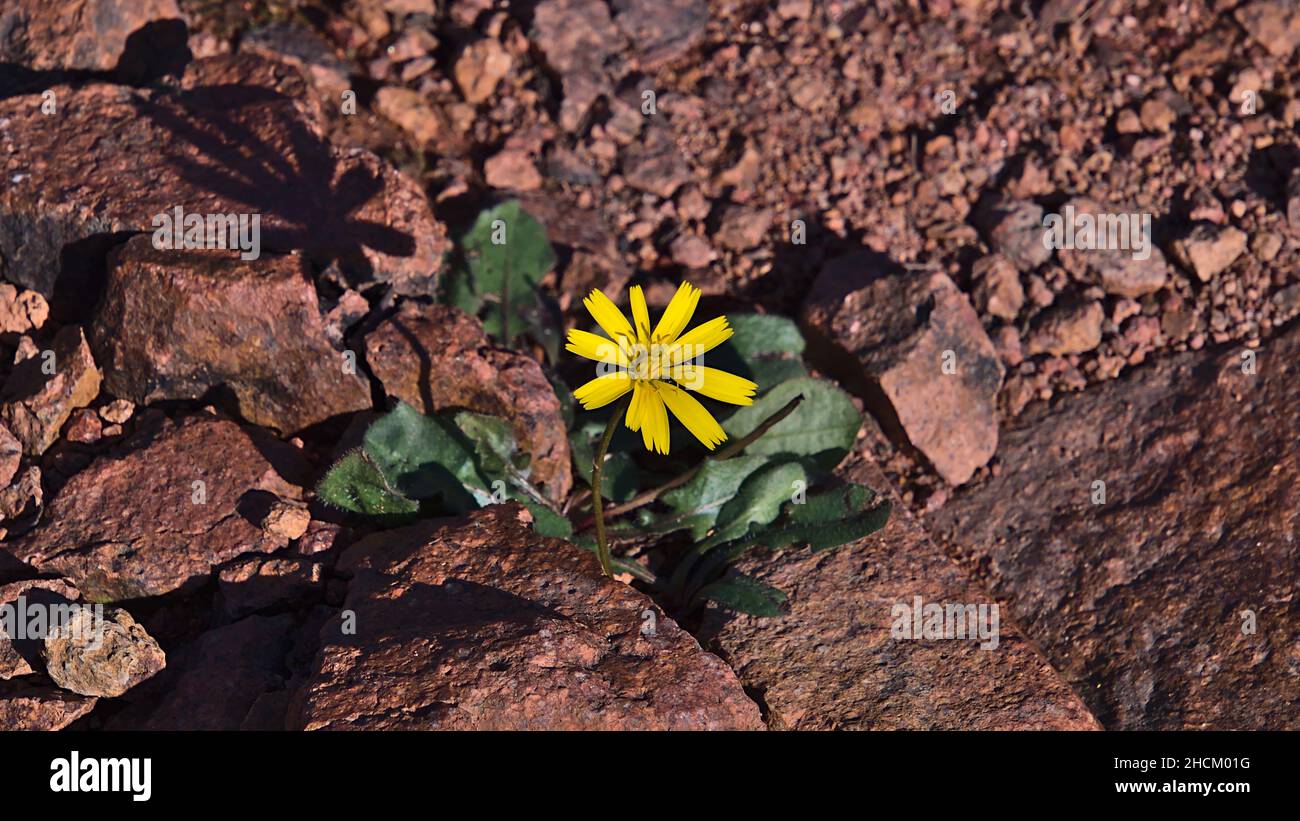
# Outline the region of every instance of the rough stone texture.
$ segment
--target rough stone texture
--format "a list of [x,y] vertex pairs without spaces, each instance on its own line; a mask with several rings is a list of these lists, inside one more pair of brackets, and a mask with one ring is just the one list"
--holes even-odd
[[1175,255],[1181,264],[1196,274],[1201,281],[1207,281],[1226,269],[1245,251],[1248,239],[1245,233],[1232,226],[1220,228],[1203,224],[1194,227],[1188,236],[1175,241],[1173,248]]
[[181,204],[186,212],[209,214],[260,214],[262,252],[305,250],[320,264],[337,262],[351,280],[383,279],[401,293],[430,293],[447,246],[444,227],[433,218],[421,188],[365,150],[334,148],[297,103],[269,89],[248,88],[248,94],[204,94],[200,88],[181,95],[141,92],[122,87],[94,84],[78,88],[56,86],[61,116],[52,119],[40,112],[40,95],[21,95],[0,101],[0,169],[7,184],[0,191],[0,275],[50,297],[56,289],[75,292],[93,281],[94,246],[123,231],[153,231],[152,218]]
[[615,14],[614,21],[627,37],[640,67],[644,69],[654,69],[683,55],[703,38],[709,19],[708,4],[703,0],[612,0],[611,4]]
[[972,267],[972,277],[975,281],[974,292],[976,303],[983,312],[1010,321],[1016,318],[1024,304],[1025,296],[1018,272],[1013,264],[1003,256],[996,254],[991,254],[977,261]]
[[274,616],[250,616],[234,623],[210,630],[173,654],[168,670],[125,697],[131,705],[107,723],[109,730],[240,730],[253,706],[264,693],[283,691],[286,682],[285,657],[293,643],[294,621],[293,616],[282,614]]
[[33,579],[16,582],[0,586],[0,606],[11,608],[15,622],[15,635],[7,635],[0,625],[0,680],[37,673],[41,666],[34,667],[30,664],[37,656],[44,636],[18,636],[18,622],[23,619],[24,608],[30,605],[69,604],[79,599],[81,595],[75,588],[60,580]]
[[[1150,237],[1146,238],[1149,243],[1149,258],[1135,259],[1136,250],[1111,247],[1108,228],[1106,247],[1090,249],[1062,249],[1058,251],[1058,258],[1065,269],[1079,282],[1098,285],[1109,294],[1125,297],[1136,298],[1158,291],[1166,285],[1170,272],[1168,262],[1160,249]],[[1087,198],[1079,197],[1068,201],[1062,211],[1072,206],[1076,215],[1107,215],[1132,214],[1131,208],[1108,206]]]
[[1007,258],[1022,272],[1027,272],[1046,262],[1052,256],[1052,249],[1044,245],[1043,209],[1031,201],[999,200],[991,203],[977,213],[977,221],[986,233],[993,249]]
[[252,261],[241,260],[237,251],[157,250],[143,234],[111,253],[107,289],[91,330],[94,348],[104,369],[107,391],[142,405],[164,399],[196,399],[221,385],[233,395],[233,409],[245,420],[291,433],[339,415],[372,407],[369,386],[359,374],[354,355],[351,362],[328,342],[315,291],[301,255],[267,255]]
[[0,488],[7,488],[16,476],[21,464],[22,454],[22,445],[3,424],[0,424]]
[[612,81],[606,60],[619,51],[624,42],[619,29],[612,21],[608,5],[602,0],[545,0],[534,9],[532,41],[543,51],[547,63],[561,77],[563,94],[559,117],[560,125],[568,132],[580,128],[596,98],[611,92]]
[[1103,306],[1098,301],[1079,305],[1063,305],[1050,309],[1039,316],[1025,346],[1026,351],[1030,356],[1046,353],[1055,356],[1083,353],[1098,347],[1102,337],[1102,325],[1105,318]]
[[104,608],[101,620],[92,608],[83,606],[78,608],[69,620],[50,633],[45,639],[43,651],[47,674],[59,686],[80,695],[103,697],[119,696],[165,667],[167,658],[156,641],[124,610],[117,608]]
[[1291,0],[1257,0],[1240,6],[1235,11],[1235,18],[1250,35],[1276,57],[1288,57],[1300,44],[1300,12]]
[[149,24],[165,20],[179,20],[181,15],[175,0],[6,0],[0,11],[0,62],[18,63],[39,70],[66,69],[110,70],[117,66],[132,34]]
[[44,353],[27,359],[15,366],[0,396],[0,420],[22,444],[24,452],[30,455],[43,454],[58,437],[60,430],[75,409],[89,405],[99,393],[101,377],[81,328],[76,326],[65,326],[55,336],[49,349],[53,354],[53,373],[46,373],[49,361]]
[[660,128],[649,128],[645,140],[629,147],[624,164],[624,174],[628,184],[637,189],[668,199],[680,186],[693,179],[690,168],[671,137]]
[[484,38],[467,46],[457,59],[453,69],[455,78],[467,102],[475,104],[483,102],[490,98],[499,81],[510,72],[513,61],[509,53],[494,39]]
[[43,325],[49,314],[49,305],[39,293],[24,289],[19,289],[8,283],[0,283],[0,334],[24,334]]
[[[343,553],[338,569],[354,574],[343,609],[355,612],[355,635],[343,634],[338,618],[324,626],[313,674],[296,696],[289,712],[289,726],[315,729],[762,729],[758,706],[746,698],[732,672],[635,589],[602,577],[594,555],[561,541],[538,536],[529,528],[527,512],[515,504],[481,509],[463,520],[433,521],[365,538]],[[657,633],[642,635],[643,611],[655,613]]]
[[276,605],[296,605],[320,591],[324,584],[322,564],[298,557],[272,558],[258,556],[239,559],[219,572],[219,585],[227,615],[236,618]]
[[141,429],[116,452],[102,455],[68,481],[48,507],[41,526],[4,546],[11,554],[43,571],[70,577],[89,601],[110,601],[160,595],[206,578],[213,567],[250,551],[269,552],[284,547],[285,541],[268,536],[260,526],[259,508],[270,503],[271,495],[292,496],[301,492],[285,480],[301,481],[306,469],[295,463],[297,450],[258,439],[232,421],[197,415],[174,423],[163,420]]
[[387,393],[428,414],[444,408],[461,408],[509,419],[525,450],[531,454],[531,478],[544,487],[553,499],[563,499],[571,485],[570,452],[557,396],[535,359],[491,346],[478,321],[456,309],[439,305],[431,306],[408,302],[365,337],[367,362],[375,376],[381,380]]
[[32,683],[21,679],[0,682],[0,730],[11,731],[51,731],[60,730],[91,711],[97,702],[96,698],[77,695],[43,684]]
[[[1296,703],[1300,690],[1300,619],[1294,606],[1300,593],[1300,451],[1290,446],[1300,425],[1300,330],[1294,327],[1258,351],[1255,376],[1243,373],[1240,349],[1175,357],[1051,406],[1036,406],[1003,435],[1000,474],[952,499],[931,517],[932,526],[987,573],[989,588],[1010,610],[1108,728],[1298,728]],[[1255,612],[1257,633],[1243,634],[1243,611]],[[1094,504],[1097,481],[1104,482],[1105,504]]]
[[[964,484],[992,456],[997,446],[996,399],[1005,369],[965,295],[944,274],[916,275],[892,271],[883,259],[871,254],[854,254],[825,265],[803,307],[803,322],[811,333],[835,347],[829,358],[842,360],[844,351],[861,366],[862,373],[843,369],[842,377],[891,419],[945,480],[954,485]],[[951,352],[955,373],[944,373],[945,352]]]
[[950,729],[973,730],[1044,729],[1096,729],[1096,722],[1076,696],[1002,612],[997,648],[981,649],[979,640],[898,639],[892,636],[894,604],[912,606],[917,595],[926,603],[977,605],[993,601],[931,539],[893,493],[885,476],[869,457],[858,454],[846,468],[848,478],[872,486],[890,499],[893,509],[886,527],[861,541],[815,555],[805,547],[747,556],[736,569],[788,593],[791,611],[782,617],[758,618],[707,609],[700,632],[703,642],[728,660],[750,692],[759,694],[772,729]]

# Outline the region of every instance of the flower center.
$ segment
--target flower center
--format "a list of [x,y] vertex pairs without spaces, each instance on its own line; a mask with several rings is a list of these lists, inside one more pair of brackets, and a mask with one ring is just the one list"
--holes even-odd
[[629,352],[629,366],[628,370],[633,379],[641,381],[666,379],[669,370],[671,348],[668,346],[653,342],[648,345],[640,343],[633,343]]

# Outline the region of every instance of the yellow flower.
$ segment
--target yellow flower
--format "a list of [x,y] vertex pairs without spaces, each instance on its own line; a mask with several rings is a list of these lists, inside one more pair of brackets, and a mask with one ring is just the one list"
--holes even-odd
[[602,374],[576,390],[574,395],[586,410],[602,407],[632,392],[625,423],[631,431],[641,430],[646,448],[666,455],[669,451],[669,410],[711,451],[728,436],[706,408],[683,388],[723,402],[740,405],[751,405],[757,385],[749,380],[699,363],[703,354],[730,338],[733,333],[725,317],[718,317],[683,334],[699,301],[701,291],[683,282],[652,332],[644,293],[638,285],[629,289],[633,322],[601,291],[593,289],[583,303],[609,338],[576,329],[569,332],[566,350],[602,363]]

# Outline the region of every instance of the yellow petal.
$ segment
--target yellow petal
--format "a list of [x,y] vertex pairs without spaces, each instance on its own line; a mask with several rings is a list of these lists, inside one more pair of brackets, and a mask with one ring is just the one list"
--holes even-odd
[[584,300],[584,304],[600,327],[613,339],[617,341],[620,336],[635,340],[635,334],[626,317],[611,300],[598,289],[593,289]]
[[643,387],[643,409],[641,417],[643,440],[647,449],[664,454],[669,453],[669,425],[667,412],[662,397],[657,389],[660,383],[656,382],[647,382]]
[[698,304],[701,293],[698,289],[684,281],[671,300],[653,332],[652,338],[665,343],[675,340],[689,322]]
[[645,389],[642,382],[634,382],[633,391],[633,396],[629,405],[625,420],[626,427],[633,432],[640,430],[643,423]]
[[726,433],[705,407],[691,395],[677,387],[668,383],[656,381],[652,383],[667,406],[686,428],[710,450],[715,449],[718,444],[726,440]]
[[686,362],[699,356],[730,338],[734,334],[725,316],[715,318],[692,329],[678,338],[674,344],[674,350],[671,362],[678,363]]
[[568,342],[566,350],[588,359],[627,367],[628,359],[625,352],[614,342],[602,336],[585,331],[575,329],[568,331]]
[[616,373],[604,375],[590,381],[579,388],[574,393],[574,397],[588,410],[599,408],[619,398],[632,389],[633,381],[627,372],[620,371]]
[[682,387],[719,401],[740,405],[751,405],[758,386],[748,379],[718,369],[692,364],[676,365],[671,371],[671,377]]
[[650,323],[648,309],[642,288],[638,286],[632,286],[629,290],[629,296],[637,340],[644,345],[648,345],[650,341]]

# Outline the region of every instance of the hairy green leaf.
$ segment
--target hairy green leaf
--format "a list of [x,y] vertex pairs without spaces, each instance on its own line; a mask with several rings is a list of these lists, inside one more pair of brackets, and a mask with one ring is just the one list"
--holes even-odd
[[465,440],[453,426],[436,416],[425,416],[404,402],[399,402],[393,411],[373,423],[364,436],[364,448],[388,481],[405,495],[417,499],[439,498],[448,512],[464,512],[490,501],[489,483],[476,466],[472,444]]
[[807,485],[807,475],[803,466],[796,461],[767,466],[746,477],[734,497],[725,503],[718,512],[713,535],[699,546],[701,551],[743,535],[754,525],[766,525],[780,516],[782,505]]
[[696,598],[713,601],[726,608],[756,616],[769,617],[784,615],[786,611],[787,597],[782,591],[744,575],[735,575],[714,582],[701,588]]
[[526,331],[544,346],[554,361],[559,349],[560,337],[556,312],[539,290],[540,279],[555,265],[555,256],[543,226],[514,200],[482,211],[460,243],[465,264],[449,273],[446,293],[449,301],[481,317],[486,333],[509,343]]
[[848,394],[827,381],[813,378],[797,378],[780,384],[763,394],[752,405],[740,408],[725,421],[724,428],[729,436],[737,438],[745,436],[797,395],[803,394],[804,400],[795,411],[746,448],[745,454],[785,455],[810,458],[820,468],[829,472],[853,447],[862,419]]
[[329,471],[317,486],[317,495],[325,502],[336,508],[355,514],[383,519],[401,519],[417,512],[419,508],[418,502],[407,497],[390,485],[373,461],[360,451],[352,451],[339,460]]
[[694,540],[701,540],[717,521],[722,506],[733,499],[744,480],[769,461],[766,456],[751,456],[742,454],[723,461],[705,461],[698,473],[687,483],[662,495],[660,499],[672,509],[671,513],[657,517],[648,527],[654,532],[665,533],[688,528]]

